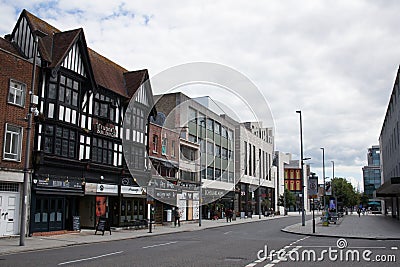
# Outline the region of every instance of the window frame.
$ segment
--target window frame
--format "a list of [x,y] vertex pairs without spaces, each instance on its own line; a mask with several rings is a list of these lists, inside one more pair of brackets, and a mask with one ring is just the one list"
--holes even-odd
[[[7,103],[13,105],[21,107],[25,107],[26,98],[27,86],[25,83],[18,81],[14,79],[10,79],[9,82],[9,88],[7,96]],[[17,103],[16,99],[17,97],[17,91],[21,91],[21,103]],[[13,101],[10,101],[11,91],[14,90]],[[21,86],[21,89],[15,88],[17,87],[12,87],[13,84]]]
[[[22,148],[23,132],[23,128],[22,126],[6,123],[5,126],[4,142],[3,147],[3,160],[19,162],[21,162],[22,154]],[[7,152],[6,151],[7,141],[7,137],[8,133],[12,133],[12,135],[16,134],[18,138],[18,143],[16,147],[17,151],[16,152],[16,158],[12,158],[5,156],[9,154],[11,155],[13,151]],[[16,127],[20,130],[19,133],[12,131],[8,129],[8,126]],[[10,142],[13,140],[12,136]],[[11,143],[10,148],[12,148],[12,144]]]

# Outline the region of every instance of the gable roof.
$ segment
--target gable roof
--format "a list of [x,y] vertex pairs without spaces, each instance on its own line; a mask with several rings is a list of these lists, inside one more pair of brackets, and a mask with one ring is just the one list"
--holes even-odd
[[80,29],[57,33],[54,34],[53,39],[53,45],[52,61],[48,67],[53,68],[59,66],[62,62],[68,53],[73,44],[74,44],[79,37],[80,34],[84,32],[83,31],[80,27]]
[[148,80],[148,72],[145,68],[144,70],[133,71],[124,73],[124,76],[126,84],[127,94],[130,99],[136,92],[141,85],[142,84]]
[[[84,32],[82,28],[66,31],[61,31],[24,9],[20,16],[19,21],[25,16],[32,31],[39,30],[48,35],[39,39],[39,51],[42,59],[48,63],[48,68],[56,68],[60,66],[70,50],[72,46],[80,39],[86,51],[80,51],[88,56],[88,72],[91,72],[95,84],[111,91],[123,97],[130,99],[145,81],[149,79],[148,70],[129,71],[112,61],[87,47],[85,39]],[[150,102],[154,102],[151,87],[146,90],[150,90],[148,97]],[[13,31],[13,35],[18,25],[18,22]]]

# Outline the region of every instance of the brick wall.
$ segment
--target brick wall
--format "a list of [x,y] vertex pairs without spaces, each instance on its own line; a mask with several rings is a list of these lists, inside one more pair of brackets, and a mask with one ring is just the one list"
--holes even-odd
[[[25,159],[24,155],[25,155],[26,129],[27,124],[24,119],[28,113],[29,99],[29,92],[31,88],[32,64],[19,56],[13,55],[5,51],[0,49],[0,125],[0,169],[23,169]],[[6,123],[17,125],[23,127],[23,133],[22,148],[21,161],[19,162],[3,160],[4,147],[5,127]],[[27,92],[26,91],[25,107],[21,107],[7,103],[8,94],[9,92],[9,82],[11,78],[19,82],[26,84]],[[31,136],[31,144],[33,148],[33,133]],[[34,125],[33,123],[31,133],[34,132]],[[36,82],[36,87],[39,80],[37,77]],[[38,77],[38,71],[37,76]]]

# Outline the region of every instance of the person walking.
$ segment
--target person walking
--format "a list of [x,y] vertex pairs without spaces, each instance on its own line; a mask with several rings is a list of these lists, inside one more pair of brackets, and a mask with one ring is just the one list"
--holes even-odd
[[174,217],[175,217],[174,220],[174,226],[176,227],[178,223],[178,227],[180,227],[180,219],[181,215],[178,207],[176,207]]
[[357,213],[360,218],[361,213],[361,209],[359,208],[358,207],[357,212]]

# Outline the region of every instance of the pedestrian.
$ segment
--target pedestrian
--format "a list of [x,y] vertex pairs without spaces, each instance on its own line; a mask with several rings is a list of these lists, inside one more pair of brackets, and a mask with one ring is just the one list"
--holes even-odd
[[360,218],[361,213],[361,209],[359,208],[358,207],[357,212],[357,213]]
[[180,227],[180,219],[181,215],[178,207],[176,207],[174,217],[175,217],[174,222],[175,228],[178,223],[178,227]]
[[225,212],[226,222],[230,221],[229,220],[230,213],[229,210],[230,212],[229,208],[226,208]]
[[234,210],[230,210],[230,216],[229,219],[231,223],[234,213]]

